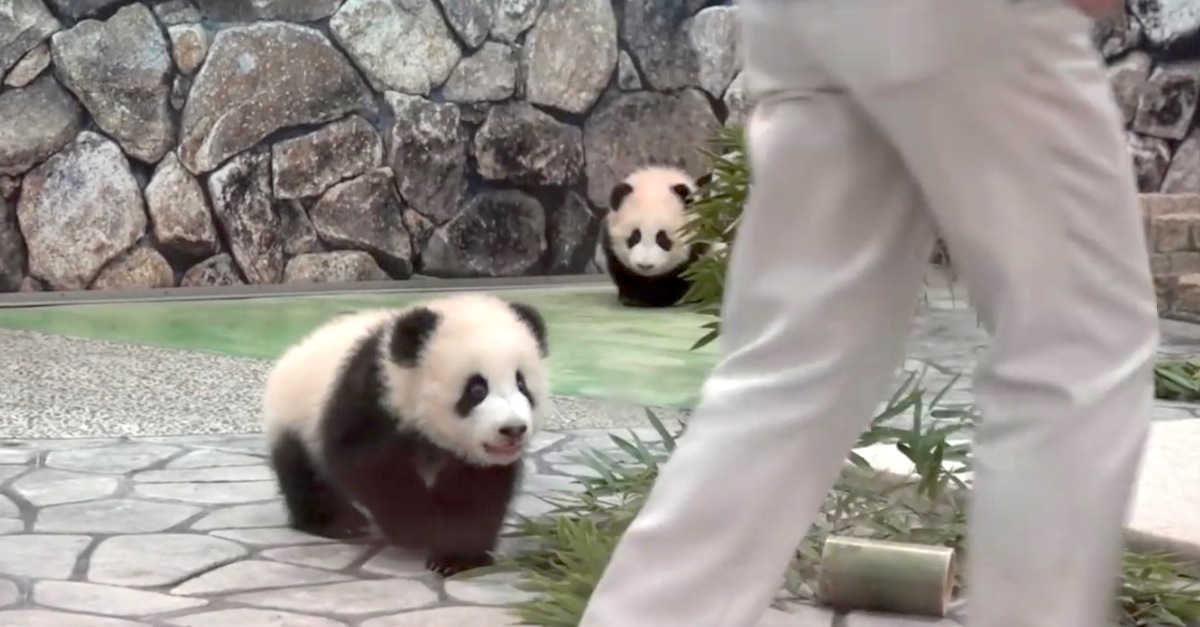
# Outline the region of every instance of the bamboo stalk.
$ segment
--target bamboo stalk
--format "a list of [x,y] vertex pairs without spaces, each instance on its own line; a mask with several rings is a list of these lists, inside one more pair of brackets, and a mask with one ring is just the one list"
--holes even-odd
[[938,617],[945,617],[952,599],[957,562],[953,548],[855,538],[830,536],[824,545],[819,573],[818,596],[821,603],[841,611],[858,610],[880,611]]

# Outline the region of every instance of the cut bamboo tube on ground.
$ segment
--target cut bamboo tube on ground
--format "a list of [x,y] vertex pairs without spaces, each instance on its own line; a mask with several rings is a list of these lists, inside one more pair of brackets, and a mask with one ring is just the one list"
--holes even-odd
[[945,547],[835,536],[830,536],[825,543],[819,570],[818,597],[822,604],[842,611],[865,610],[938,617],[945,617],[952,600],[957,562],[953,549]]

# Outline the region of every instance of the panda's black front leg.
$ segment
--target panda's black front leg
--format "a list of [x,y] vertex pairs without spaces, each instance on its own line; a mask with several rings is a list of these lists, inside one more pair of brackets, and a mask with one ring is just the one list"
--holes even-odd
[[293,434],[282,434],[272,443],[269,460],[274,471],[288,512],[289,525],[299,531],[333,539],[346,539],[365,535],[369,530],[369,523],[361,513],[356,510],[346,497],[323,477],[298,437]]
[[381,445],[375,448],[358,451],[358,457],[342,457],[333,469],[341,484],[346,487],[351,497],[369,511],[376,526],[387,542],[398,547],[416,550],[427,550],[435,540],[436,521],[430,492],[416,471],[388,448]]
[[522,461],[508,466],[483,468],[461,465],[444,471],[434,496],[438,519],[436,540],[426,564],[428,569],[448,577],[467,570],[492,565],[494,561],[492,554],[497,545],[504,520],[520,479]]

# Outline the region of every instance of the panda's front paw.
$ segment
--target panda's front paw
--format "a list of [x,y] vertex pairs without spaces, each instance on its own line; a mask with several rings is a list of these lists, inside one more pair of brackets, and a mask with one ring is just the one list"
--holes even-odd
[[361,524],[354,521],[337,521],[339,522],[330,523],[316,529],[314,533],[327,539],[342,540],[365,538],[370,535],[372,530],[369,524]]
[[488,552],[469,554],[431,554],[426,562],[426,568],[445,577],[450,577],[461,572],[491,565],[495,562]]

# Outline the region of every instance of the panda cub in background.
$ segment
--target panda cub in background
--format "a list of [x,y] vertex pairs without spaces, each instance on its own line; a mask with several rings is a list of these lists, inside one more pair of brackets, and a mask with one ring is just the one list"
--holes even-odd
[[391,544],[428,553],[426,567],[445,576],[489,564],[510,503],[520,483],[523,454],[542,422],[550,401],[545,360],[548,354],[546,324],[535,308],[478,293],[444,297],[399,310],[367,310],[336,317],[316,329],[280,356],[268,376],[264,398],[264,430],[268,438],[271,462],[294,529],[331,538],[344,538],[367,533],[372,523]]
[[605,216],[601,236],[601,247],[607,272],[616,286],[620,303],[633,307],[668,307],[677,304],[689,288],[689,282],[682,275],[691,264],[708,252],[706,245],[687,243],[681,231],[691,217],[688,208],[689,200],[704,180],[696,181],[681,169],[663,166],[644,166],[634,171],[610,191],[610,209]]

